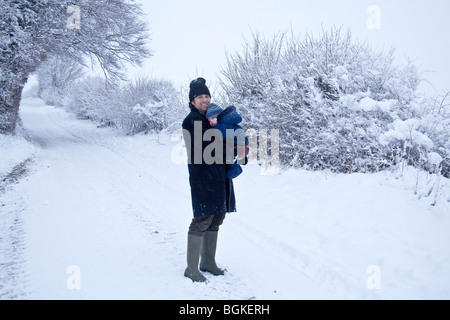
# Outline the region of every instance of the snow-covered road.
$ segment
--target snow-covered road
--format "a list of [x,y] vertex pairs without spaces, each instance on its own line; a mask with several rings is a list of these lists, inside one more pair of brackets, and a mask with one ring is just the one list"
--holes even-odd
[[217,261],[229,271],[222,277],[208,276],[209,284],[193,283],[182,275],[185,267],[186,232],[192,215],[186,165],[174,160],[174,151],[180,143],[163,134],[128,137],[108,128],[97,129],[91,122],[78,120],[62,110],[47,106],[37,99],[26,99],[22,105],[21,114],[25,129],[37,148],[25,178],[1,195],[1,240],[0,298],[41,299],[371,299],[450,298],[450,254],[448,250],[450,221],[447,180],[441,183],[442,200],[432,208],[425,199],[419,200],[407,186],[406,177],[385,173],[370,175],[339,175],[301,171],[287,171],[280,175],[262,175],[258,165],[247,165],[242,175],[235,180],[238,213],[228,215],[220,232]]

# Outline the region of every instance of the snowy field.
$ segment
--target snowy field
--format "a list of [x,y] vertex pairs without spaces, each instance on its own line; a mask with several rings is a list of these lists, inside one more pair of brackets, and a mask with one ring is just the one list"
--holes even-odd
[[167,134],[126,137],[109,128],[99,129],[89,121],[81,121],[60,109],[45,105],[41,100],[28,98],[22,101],[21,116],[30,142],[18,137],[0,137],[0,167],[1,181],[16,166],[29,158],[26,175],[7,184],[4,180],[0,189],[0,299],[390,299],[450,299],[450,181],[409,168],[401,168],[395,172],[348,175],[298,170],[283,171],[279,174],[265,174],[257,164],[249,164],[235,181],[238,212],[228,215],[220,232],[217,256],[218,264],[229,271],[222,277],[207,276],[209,283],[194,283],[184,277],[187,230],[192,216],[187,169],[179,152],[180,141]]

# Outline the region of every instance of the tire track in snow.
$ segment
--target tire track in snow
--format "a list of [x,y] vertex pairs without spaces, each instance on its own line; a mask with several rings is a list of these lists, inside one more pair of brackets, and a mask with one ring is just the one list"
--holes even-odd
[[0,300],[19,299],[25,297],[29,294],[27,283],[27,274],[25,270],[26,257],[25,253],[27,249],[24,226],[24,215],[25,207],[24,200],[16,189],[16,185],[28,174],[34,158],[31,157],[15,166],[11,172],[0,181],[0,282]]
[[[0,295],[0,300],[20,299],[27,296],[29,292],[27,284],[27,275],[25,265],[26,261],[25,252],[27,247],[26,243],[23,218],[24,206],[19,195],[14,190],[10,190],[8,194],[3,194],[0,203]],[[13,196],[14,201],[10,201],[10,196]]]
[[[31,288],[36,297],[54,297],[57,288],[58,276],[67,261],[78,263],[102,275],[102,270],[97,270],[87,261],[100,258],[92,256],[92,248],[82,247],[89,242],[100,250],[107,250],[101,256],[100,265],[112,259],[109,253],[116,240],[114,232],[125,232],[123,240],[118,237],[119,252],[127,242],[133,247],[136,241],[142,242],[143,247],[135,246],[125,255],[137,263],[131,266],[125,261],[119,263],[126,269],[142,271],[136,268],[150,262],[152,267],[143,276],[143,282],[154,273],[167,269],[167,261],[176,268],[181,269],[177,273],[182,281],[184,264],[185,236],[181,234],[167,216],[167,204],[164,198],[159,197],[160,193],[176,196],[178,190],[163,181],[153,172],[144,168],[132,158],[132,153],[122,152],[121,148],[115,148],[115,142],[124,138],[112,131],[104,135],[90,123],[67,119],[61,111],[47,107],[28,110],[24,120],[30,136],[40,148],[35,159],[39,166],[37,175],[31,178],[32,184],[25,188],[27,200],[24,204],[24,210],[31,210],[28,231],[34,231],[27,237],[33,249],[21,259],[10,253],[11,260],[33,266],[32,275],[33,279],[40,277],[45,280],[33,280]],[[18,288],[22,286],[28,289],[23,279],[18,279],[9,287]],[[46,190],[35,190],[39,180],[46,183]],[[3,292],[10,297],[19,297],[21,292],[16,294],[4,288]],[[7,246],[23,252],[25,248],[7,244]],[[151,263],[159,255],[163,264]],[[130,274],[130,281],[136,281],[136,274]],[[62,252],[57,258],[49,252]],[[152,195],[148,188],[160,191]],[[110,221],[106,224],[101,221],[103,216]],[[145,244],[150,245],[152,251],[146,251]],[[37,230],[40,224],[46,230]],[[49,283],[48,287],[43,287],[44,282]],[[120,272],[113,267],[111,272]],[[108,225],[116,231],[108,230]],[[157,281],[165,281],[163,276]],[[11,264],[6,265],[11,270]]]

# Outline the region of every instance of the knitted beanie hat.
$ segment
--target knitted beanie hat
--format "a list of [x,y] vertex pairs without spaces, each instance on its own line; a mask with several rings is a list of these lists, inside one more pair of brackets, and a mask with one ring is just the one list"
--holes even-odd
[[196,97],[201,95],[204,94],[211,96],[208,88],[206,85],[206,80],[200,77],[196,79],[191,81],[190,85],[189,100],[190,102],[196,98]]
[[206,114],[206,117],[207,119],[215,117],[216,117],[224,110],[221,107],[213,103],[208,107]]

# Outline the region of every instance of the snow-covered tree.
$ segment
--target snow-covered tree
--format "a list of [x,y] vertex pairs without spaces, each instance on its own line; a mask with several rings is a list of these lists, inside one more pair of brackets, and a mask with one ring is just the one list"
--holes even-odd
[[118,77],[124,63],[128,62],[139,65],[143,58],[149,56],[151,52],[146,48],[147,30],[147,25],[142,19],[142,12],[140,6],[132,0],[79,0],[75,2],[67,0],[0,0],[0,87],[1,91],[0,102],[0,133],[13,133],[15,129],[22,90],[30,74],[36,71],[39,66],[50,57],[58,56],[84,63],[86,56],[97,61],[108,77]]

